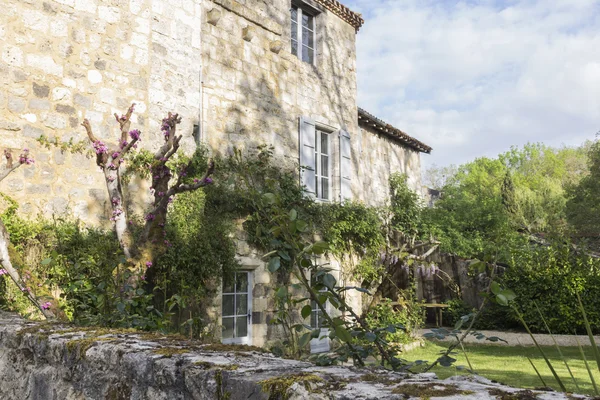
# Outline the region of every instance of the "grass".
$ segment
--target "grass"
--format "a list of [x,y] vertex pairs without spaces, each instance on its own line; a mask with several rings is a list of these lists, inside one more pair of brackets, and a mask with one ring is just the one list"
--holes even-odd
[[[466,345],[466,349],[470,361],[477,374],[500,383],[519,388],[538,388],[543,386],[527,358],[532,360],[545,382],[556,390],[560,389],[542,357],[535,347],[516,347],[493,345]],[[593,395],[594,391],[586,368],[578,347],[561,347],[562,352],[572,370],[581,390],[577,391],[570,376],[555,347],[551,346],[542,346],[546,354],[569,392],[578,392],[584,394]],[[425,346],[402,354],[403,358],[412,361],[421,360],[434,361],[439,355],[440,351],[447,349],[447,345],[428,341]],[[430,372],[434,372],[442,379],[457,375],[464,375],[468,372],[459,371],[454,367],[446,368],[437,366]],[[463,353],[457,353],[451,357],[458,359],[455,365],[460,366],[466,366],[466,361]],[[589,346],[584,346],[584,351],[589,361],[594,359],[593,349]],[[597,368],[592,368],[596,381],[600,383],[600,373]]]

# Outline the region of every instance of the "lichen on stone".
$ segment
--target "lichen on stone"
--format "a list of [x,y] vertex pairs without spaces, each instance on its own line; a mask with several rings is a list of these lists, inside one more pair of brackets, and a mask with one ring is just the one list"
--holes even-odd
[[447,397],[460,395],[464,396],[472,394],[475,392],[460,389],[454,385],[446,385],[435,383],[423,384],[425,385],[413,384],[402,384],[393,389],[392,394],[399,394],[411,397],[415,397],[424,400],[428,400],[433,397]]
[[303,385],[307,391],[311,392],[315,389],[312,385],[324,382],[323,378],[313,374],[305,373],[300,373],[296,374],[290,374],[272,378],[258,382],[262,389],[262,391],[269,394],[269,400],[286,400],[289,396],[288,391],[293,384],[297,383]]

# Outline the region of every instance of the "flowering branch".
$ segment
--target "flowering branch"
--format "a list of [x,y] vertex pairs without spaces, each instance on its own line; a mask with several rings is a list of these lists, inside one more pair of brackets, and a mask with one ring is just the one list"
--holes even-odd
[[35,161],[29,156],[29,150],[24,148],[19,157],[18,163],[15,164],[11,151],[7,149],[4,150],[4,155],[7,161],[6,166],[4,170],[0,172],[0,181],[6,178],[10,173],[18,168],[24,164],[29,165],[34,164]]

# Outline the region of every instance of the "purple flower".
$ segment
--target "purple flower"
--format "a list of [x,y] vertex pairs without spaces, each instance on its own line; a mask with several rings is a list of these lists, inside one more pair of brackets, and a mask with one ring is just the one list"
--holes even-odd
[[205,180],[206,185],[207,184],[211,184],[213,183],[213,179],[209,177],[208,176]]
[[93,146],[97,155],[103,154],[108,152],[108,150],[107,146],[103,143],[100,141],[98,140],[93,143]]
[[20,164],[25,164],[29,165],[34,164],[34,160],[29,157],[29,150],[26,148],[24,148],[22,153],[19,157],[19,160]]
[[146,267],[148,268],[152,267],[153,263],[149,261],[146,262]]
[[49,302],[47,302],[41,305],[42,309],[47,310],[51,307],[52,304]]
[[0,269],[0,276],[7,274],[7,271],[4,269]]
[[145,217],[146,221],[153,221],[155,219],[155,215],[151,213],[150,213]]
[[159,192],[158,195],[160,197],[162,197],[166,194],[163,192]]
[[140,137],[141,133],[138,129],[134,129],[129,132],[129,136],[134,140],[140,140]]
[[119,152],[115,152],[112,154],[112,158],[115,159],[121,154]]
[[120,144],[120,148],[122,149],[126,147],[128,144],[129,143],[125,140],[123,140]]

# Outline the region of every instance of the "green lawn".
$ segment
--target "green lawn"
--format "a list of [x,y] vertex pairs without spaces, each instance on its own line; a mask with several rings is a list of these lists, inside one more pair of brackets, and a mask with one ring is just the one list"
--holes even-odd
[[[535,347],[518,347],[466,344],[466,350],[470,361],[477,374],[510,386],[525,388],[533,388],[542,386],[541,382],[526,357],[530,357],[546,383],[557,390],[558,386],[544,360]],[[577,390],[564,364],[559,357],[557,350],[553,347],[543,347],[544,351],[551,361],[553,366],[567,388],[569,392],[584,394],[594,394],[594,390],[584,363],[577,347],[560,347],[569,365],[579,386],[579,390]],[[445,343],[427,342],[424,347],[403,353],[402,357],[411,361],[421,360],[432,361],[436,360],[440,351],[444,350],[449,346]],[[590,347],[585,346],[584,350],[589,364],[593,371],[596,382],[600,386],[600,374]],[[466,372],[457,371],[455,367],[447,368],[437,366],[430,372],[434,372],[443,379]],[[456,365],[468,366],[464,356],[461,352],[452,356],[457,359]]]

